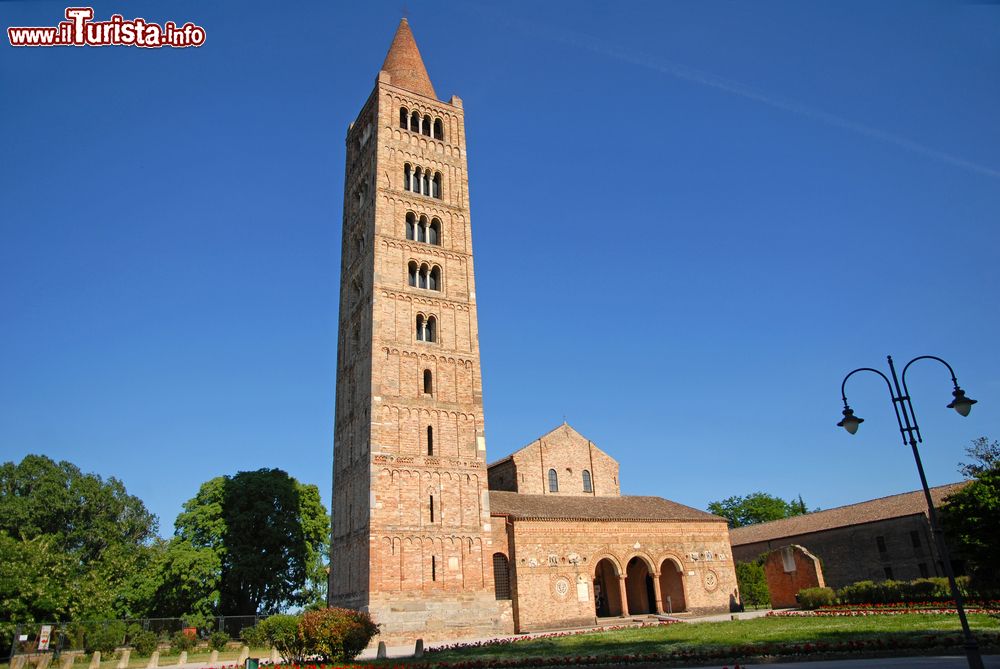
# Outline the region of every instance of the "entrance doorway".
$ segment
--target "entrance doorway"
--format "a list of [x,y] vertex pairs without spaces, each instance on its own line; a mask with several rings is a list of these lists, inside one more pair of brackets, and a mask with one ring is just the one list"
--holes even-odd
[[595,612],[598,617],[622,616],[618,569],[613,562],[607,558],[603,558],[597,564],[595,568],[594,584]]
[[686,605],[683,580],[684,576],[681,567],[673,560],[667,557],[660,566],[660,586],[664,613],[678,613],[686,610]]
[[652,579],[647,563],[641,557],[634,557],[629,561],[626,571],[626,585],[628,608],[630,615],[654,613],[655,601]]

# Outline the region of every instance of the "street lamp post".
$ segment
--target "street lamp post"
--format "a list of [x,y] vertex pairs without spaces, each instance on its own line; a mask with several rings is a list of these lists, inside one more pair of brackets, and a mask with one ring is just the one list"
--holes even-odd
[[940,555],[961,624],[964,638],[964,645],[970,669],[984,669],[979,647],[970,629],[965,612],[963,600],[955,579],[946,542],[938,523],[937,516],[917,446],[922,440],[906,382],[906,371],[915,361],[927,359],[935,360],[945,365],[950,373],[954,387],[952,402],[947,405],[962,416],[967,416],[976,400],[968,398],[958,384],[953,370],[947,362],[937,356],[920,356],[913,359],[904,366],[902,373],[902,388],[891,356],[887,357],[892,380],[879,370],[865,367],[856,369],[849,373],[842,382],[843,418],[836,424],[854,435],[864,419],[856,416],[848,404],[845,392],[846,381],[857,372],[866,371],[875,373],[886,381],[904,444],[911,447],[916,464],[928,509],[928,514],[932,532]]

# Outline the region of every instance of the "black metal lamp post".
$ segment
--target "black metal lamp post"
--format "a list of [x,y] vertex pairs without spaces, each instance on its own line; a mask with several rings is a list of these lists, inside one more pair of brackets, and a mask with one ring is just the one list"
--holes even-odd
[[891,355],[887,357],[892,380],[880,371],[872,368],[858,368],[849,373],[842,382],[843,418],[836,424],[854,435],[864,419],[857,417],[847,403],[845,388],[847,380],[857,372],[868,371],[879,375],[887,383],[903,442],[911,447],[920,478],[927,505],[930,524],[950,587],[961,623],[968,664],[971,669],[984,669],[979,648],[975,638],[972,634],[966,616],[962,597],[957,586],[944,536],[938,524],[937,516],[920,457],[917,446],[922,440],[906,383],[906,370],[916,361],[926,359],[935,360],[945,365],[951,374],[954,387],[952,402],[947,405],[962,416],[968,416],[972,407],[977,401],[966,396],[964,391],[959,387],[953,370],[947,362],[937,356],[918,356],[904,366],[902,374],[902,390]]

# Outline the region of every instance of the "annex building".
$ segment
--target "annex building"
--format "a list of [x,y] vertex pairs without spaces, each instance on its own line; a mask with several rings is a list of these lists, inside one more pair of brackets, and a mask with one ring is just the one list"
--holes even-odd
[[[824,577],[828,586],[838,588],[860,581],[905,580],[944,576],[944,569],[931,530],[925,497],[922,490],[918,490],[731,530],[733,558],[741,562],[750,561],[772,550],[795,544],[803,547],[822,560]],[[935,508],[940,508],[947,497],[964,487],[968,481],[929,488]]]
[[330,605],[368,610],[382,627],[381,640],[392,642],[452,639],[595,624],[597,618],[668,612],[728,611],[738,599],[726,520],[662,498],[621,495],[618,462],[565,423],[506,458],[487,466],[463,105],[461,98],[438,99],[406,19],[399,25],[372,92],[347,132],[335,411],[333,521],[328,598]]

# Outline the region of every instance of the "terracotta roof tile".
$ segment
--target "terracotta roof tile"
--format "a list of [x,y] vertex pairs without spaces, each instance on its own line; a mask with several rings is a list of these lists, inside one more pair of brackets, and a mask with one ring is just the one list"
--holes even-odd
[[[853,525],[922,513],[926,513],[926,503],[922,490],[918,490],[854,504],[730,530],[731,545],[736,546],[768,541]],[[967,485],[967,481],[930,488],[936,508],[941,505],[944,498]]]
[[719,517],[660,497],[648,496],[595,497],[584,495],[532,495],[489,490],[491,516],[505,516],[518,519],[572,519],[576,520],[705,521],[725,521]]

